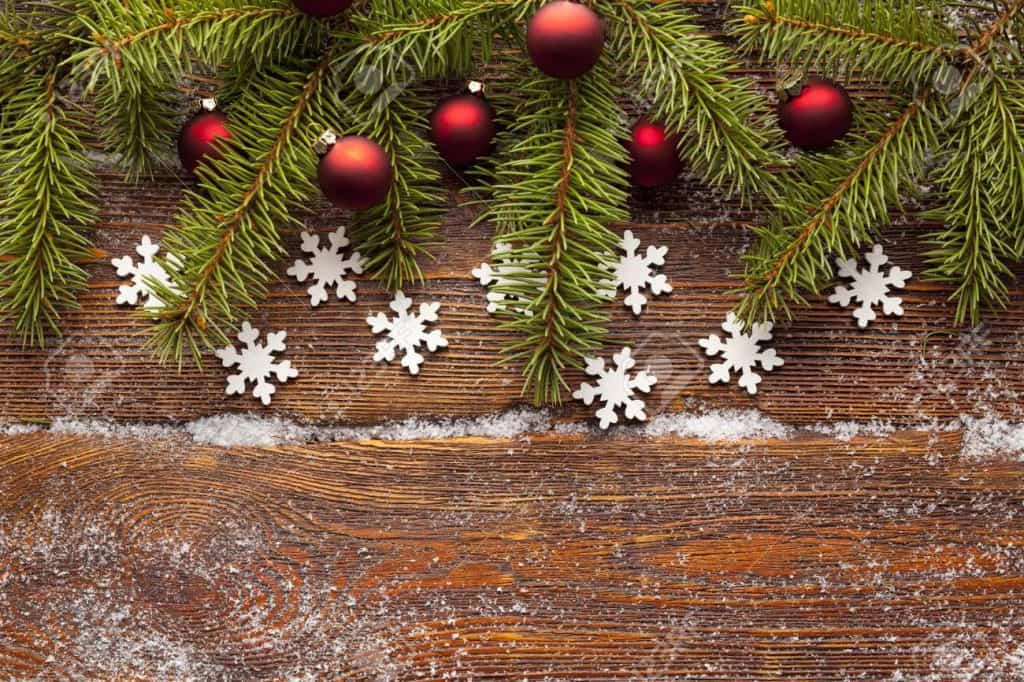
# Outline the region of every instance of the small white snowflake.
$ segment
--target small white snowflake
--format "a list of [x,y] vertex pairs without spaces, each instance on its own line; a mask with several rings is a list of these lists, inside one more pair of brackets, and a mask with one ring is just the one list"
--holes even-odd
[[644,401],[634,397],[636,390],[648,394],[658,379],[646,370],[631,376],[628,371],[636,365],[630,347],[626,347],[613,356],[614,368],[607,368],[603,358],[586,358],[585,371],[587,375],[597,377],[596,386],[585,382],[572,395],[589,407],[597,398],[605,405],[596,411],[602,429],[607,429],[610,424],[617,423],[619,419],[616,408],[623,407],[625,418],[643,421],[647,419]]
[[[177,290],[169,274],[163,266],[154,258],[159,251],[159,242],[152,242],[148,236],[143,236],[135,250],[142,260],[136,263],[131,256],[111,259],[111,263],[117,270],[117,275],[122,278],[132,277],[132,284],[120,285],[116,302],[120,304],[137,305],[141,299],[146,298],[144,308],[157,309],[164,307],[164,302],[159,299],[146,280],[158,282],[172,290]],[[182,263],[176,256],[168,254],[164,260],[171,268],[180,269]]]
[[649,245],[645,255],[638,254],[641,243],[630,230],[625,230],[621,242],[621,247],[624,253],[613,267],[614,280],[613,284],[615,289],[622,288],[628,292],[624,302],[632,311],[634,315],[639,316],[648,300],[641,290],[649,288],[653,296],[671,292],[672,288],[666,275],[655,271],[655,267],[664,265],[667,247],[657,247]]
[[309,261],[297,260],[286,272],[301,282],[312,276],[315,283],[307,289],[312,307],[318,306],[329,299],[328,287],[334,287],[337,298],[356,302],[356,283],[345,279],[345,275],[350,272],[360,275],[363,271],[363,260],[358,252],[353,252],[348,258],[343,255],[344,248],[350,244],[344,227],[340,227],[329,235],[329,246],[320,247],[320,237],[304,231],[301,236],[301,250],[311,255]]
[[252,395],[261,400],[264,405],[269,405],[276,390],[275,386],[267,381],[273,374],[281,384],[299,375],[288,360],[279,363],[275,362],[274,354],[283,352],[286,348],[285,339],[288,333],[284,331],[268,333],[266,345],[255,343],[259,337],[259,330],[252,327],[249,322],[244,322],[237,338],[245,345],[240,352],[232,345],[216,351],[216,356],[220,358],[224,367],[238,366],[238,373],[227,377],[226,395],[245,394],[247,382],[253,383]]
[[890,260],[883,252],[882,246],[876,244],[871,251],[865,254],[865,258],[869,265],[868,269],[859,269],[856,259],[836,259],[839,276],[853,280],[849,287],[838,285],[828,301],[846,307],[855,299],[861,305],[853,310],[853,317],[857,319],[860,328],[865,328],[878,317],[872,306],[881,304],[885,315],[903,316],[902,298],[888,295],[890,288],[903,288],[913,273],[894,265],[884,274],[880,268]]
[[527,261],[520,259],[512,258],[508,255],[512,248],[508,242],[497,242],[492,251],[492,264],[484,263],[470,271],[480,284],[488,288],[486,296],[488,313],[512,312],[528,316],[534,314],[528,307],[529,302],[522,299],[518,296],[494,290],[498,288],[525,283],[536,284],[539,291],[545,281],[545,277],[530,276],[530,271],[525,265]]
[[402,291],[398,291],[389,306],[396,316],[389,319],[383,312],[367,317],[367,322],[375,335],[387,332],[388,337],[377,342],[374,361],[390,362],[395,359],[397,350],[403,351],[401,365],[407,368],[410,374],[417,375],[424,358],[416,349],[425,344],[429,352],[435,352],[438,348],[447,346],[448,342],[439,330],[426,331],[426,323],[438,321],[439,303],[421,303],[418,314],[408,314],[413,302]]
[[783,359],[778,357],[774,349],[761,349],[759,344],[772,339],[772,323],[766,322],[753,324],[750,335],[744,333],[744,324],[731,311],[721,328],[730,335],[724,341],[717,335],[711,335],[707,338],[698,340],[699,345],[705,349],[708,356],[722,355],[725,362],[711,365],[710,383],[728,383],[732,372],[740,373],[739,385],[747,390],[749,394],[756,394],[758,385],[762,381],[761,376],[753,371],[759,364],[765,372],[784,365]]

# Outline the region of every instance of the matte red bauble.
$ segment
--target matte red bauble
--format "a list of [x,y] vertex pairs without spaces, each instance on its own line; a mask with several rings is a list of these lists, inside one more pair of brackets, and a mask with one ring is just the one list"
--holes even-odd
[[668,184],[675,180],[681,169],[681,163],[678,151],[678,144],[681,137],[677,134],[668,134],[664,126],[642,118],[633,128],[629,148],[631,156],[630,172],[632,183],[637,186],[650,187]]
[[361,136],[346,136],[338,140],[320,160],[318,171],[319,184],[327,198],[337,207],[352,210],[364,210],[380,204],[387,196],[393,182],[393,172],[390,158],[383,148],[371,139]]
[[353,0],[293,0],[294,5],[301,11],[311,16],[319,18],[328,18],[339,14],[348,8],[352,4]]
[[228,119],[222,112],[214,111],[203,111],[191,118],[181,129],[178,140],[178,148],[179,158],[183,167],[190,172],[194,172],[202,160],[207,159],[216,160],[222,155],[222,145],[215,141],[232,138],[227,126]]
[[534,64],[544,73],[555,78],[568,79],[575,78],[588,72],[597,62],[602,52],[605,37],[603,24],[599,16],[587,6],[567,0],[556,0],[541,7],[528,22],[526,41],[529,55]]
[[490,151],[495,132],[494,111],[484,98],[477,95],[467,93],[446,98],[440,102],[431,114],[430,129],[430,136],[442,158],[457,169],[468,166]]
[[827,149],[849,131],[853,121],[852,102],[845,90],[840,86],[828,80],[810,77],[799,93],[781,102],[779,106],[779,120],[788,140],[793,144],[803,149],[812,151]]

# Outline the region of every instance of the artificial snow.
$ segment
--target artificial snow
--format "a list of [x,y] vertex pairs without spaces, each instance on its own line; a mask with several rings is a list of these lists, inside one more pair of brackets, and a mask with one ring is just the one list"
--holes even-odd
[[866,269],[859,268],[856,259],[836,259],[839,276],[853,280],[849,286],[838,285],[828,301],[847,308],[853,300],[859,302],[859,307],[854,308],[852,315],[858,322],[859,328],[865,328],[878,317],[873,307],[881,303],[884,314],[888,316],[902,316],[904,312],[902,305],[902,298],[888,295],[891,288],[904,288],[912,273],[893,265],[886,273],[880,270],[889,260],[884,253],[881,245],[875,244],[871,251],[865,254],[865,259],[870,266]]
[[651,437],[658,437],[670,435],[712,442],[731,442],[745,440],[787,439],[792,437],[795,429],[763,415],[756,410],[723,409],[694,414],[689,412],[663,414],[656,417],[644,428],[643,435]]

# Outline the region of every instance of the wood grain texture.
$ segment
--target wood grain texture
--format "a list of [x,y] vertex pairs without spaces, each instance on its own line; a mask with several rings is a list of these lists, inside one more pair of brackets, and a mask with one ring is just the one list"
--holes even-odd
[[1024,580],[1024,462],[995,454],[982,462],[961,456],[959,433],[909,433],[843,442],[806,434],[794,440],[712,445],[674,438],[639,441],[560,436],[504,441],[474,439],[233,449],[38,434],[0,438],[0,670],[16,678],[89,679],[218,679],[505,680],[1020,679]]

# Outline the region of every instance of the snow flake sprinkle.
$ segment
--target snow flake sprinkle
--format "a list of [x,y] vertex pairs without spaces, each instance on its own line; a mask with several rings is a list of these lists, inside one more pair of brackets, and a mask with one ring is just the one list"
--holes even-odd
[[401,363],[413,375],[417,375],[424,358],[416,349],[424,344],[430,352],[435,352],[438,348],[447,346],[448,342],[439,330],[426,331],[426,323],[438,321],[439,303],[420,303],[419,314],[408,314],[413,302],[402,291],[398,291],[389,306],[396,316],[392,318],[387,318],[383,312],[366,318],[374,334],[387,333],[387,338],[377,341],[374,361],[390,362],[395,359],[397,350],[404,351]]
[[529,302],[514,294],[506,293],[502,288],[524,283],[535,284],[540,291],[545,281],[544,277],[532,276],[529,269],[525,267],[526,261],[508,256],[513,247],[508,242],[497,242],[492,251],[492,263],[484,263],[470,271],[480,284],[488,288],[486,296],[488,313],[510,312],[530,316],[532,312],[528,307]]
[[312,307],[318,306],[329,299],[328,288],[333,287],[338,299],[344,299],[352,302],[356,302],[356,283],[345,279],[345,275],[350,272],[357,274],[362,274],[364,261],[358,252],[353,252],[348,258],[343,255],[344,248],[350,244],[344,227],[340,227],[329,235],[329,246],[320,247],[320,237],[304,231],[301,236],[301,250],[311,256],[308,261],[296,260],[293,266],[287,270],[287,274],[294,276],[300,283],[311,277],[316,282],[307,289]]
[[610,424],[617,423],[620,418],[615,408],[624,407],[624,414],[627,419],[646,421],[645,401],[634,397],[636,392],[649,393],[652,387],[657,381],[656,377],[647,371],[642,371],[634,375],[628,373],[635,366],[636,362],[629,347],[625,347],[613,357],[614,368],[607,367],[603,358],[586,358],[585,373],[590,376],[598,377],[596,384],[583,383],[572,396],[589,406],[597,399],[605,405],[596,411],[602,429],[607,429]]
[[269,405],[276,390],[275,386],[267,381],[273,374],[281,384],[299,375],[289,361],[275,362],[274,354],[283,352],[286,348],[285,339],[288,334],[284,331],[267,334],[267,343],[263,345],[256,342],[259,337],[259,330],[252,327],[249,322],[244,322],[237,338],[245,345],[240,352],[232,345],[216,351],[216,356],[220,358],[224,367],[238,366],[238,373],[227,377],[227,387],[225,392],[229,395],[245,393],[247,381],[254,385],[251,395],[261,400],[264,405]]
[[639,316],[648,300],[642,292],[643,289],[649,288],[653,296],[671,292],[672,288],[666,275],[655,271],[655,267],[664,265],[667,247],[647,246],[646,255],[637,254],[642,242],[629,230],[625,230],[621,242],[621,247],[624,253],[613,267],[615,289],[622,288],[628,292],[624,302],[632,311],[634,315]]
[[747,390],[749,394],[756,394],[758,385],[762,381],[761,376],[754,371],[759,365],[765,372],[784,365],[783,359],[778,357],[774,349],[761,349],[759,344],[772,339],[772,323],[766,322],[753,324],[750,334],[744,333],[744,324],[731,311],[721,328],[730,335],[724,341],[717,335],[711,335],[707,338],[698,340],[699,345],[705,349],[708,356],[722,355],[724,362],[712,365],[708,383],[728,383],[732,372],[740,373],[739,385]]
[[[143,236],[140,243],[136,246],[136,253],[143,259],[136,263],[131,256],[112,259],[111,263],[117,270],[117,275],[122,278],[132,277],[131,284],[120,285],[116,303],[121,304],[137,305],[143,297],[147,300],[143,307],[157,309],[164,307],[164,302],[160,300],[147,282],[147,280],[158,282],[172,290],[177,290],[170,275],[160,262],[154,258],[159,251],[159,242],[152,242],[148,236]],[[165,261],[171,268],[180,269],[182,263],[175,255],[167,254]]]
[[894,265],[885,273],[880,268],[890,260],[884,253],[881,245],[876,244],[871,251],[865,254],[865,259],[870,266],[866,269],[859,269],[856,259],[836,259],[839,276],[853,280],[849,287],[838,285],[828,301],[846,307],[854,300],[861,304],[853,310],[853,317],[857,319],[860,328],[866,328],[870,322],[878,318],[873,306],[881,304],[885,315],[903,316],[902,298],[888,295],[891,288],[902,289],[913,273]]

